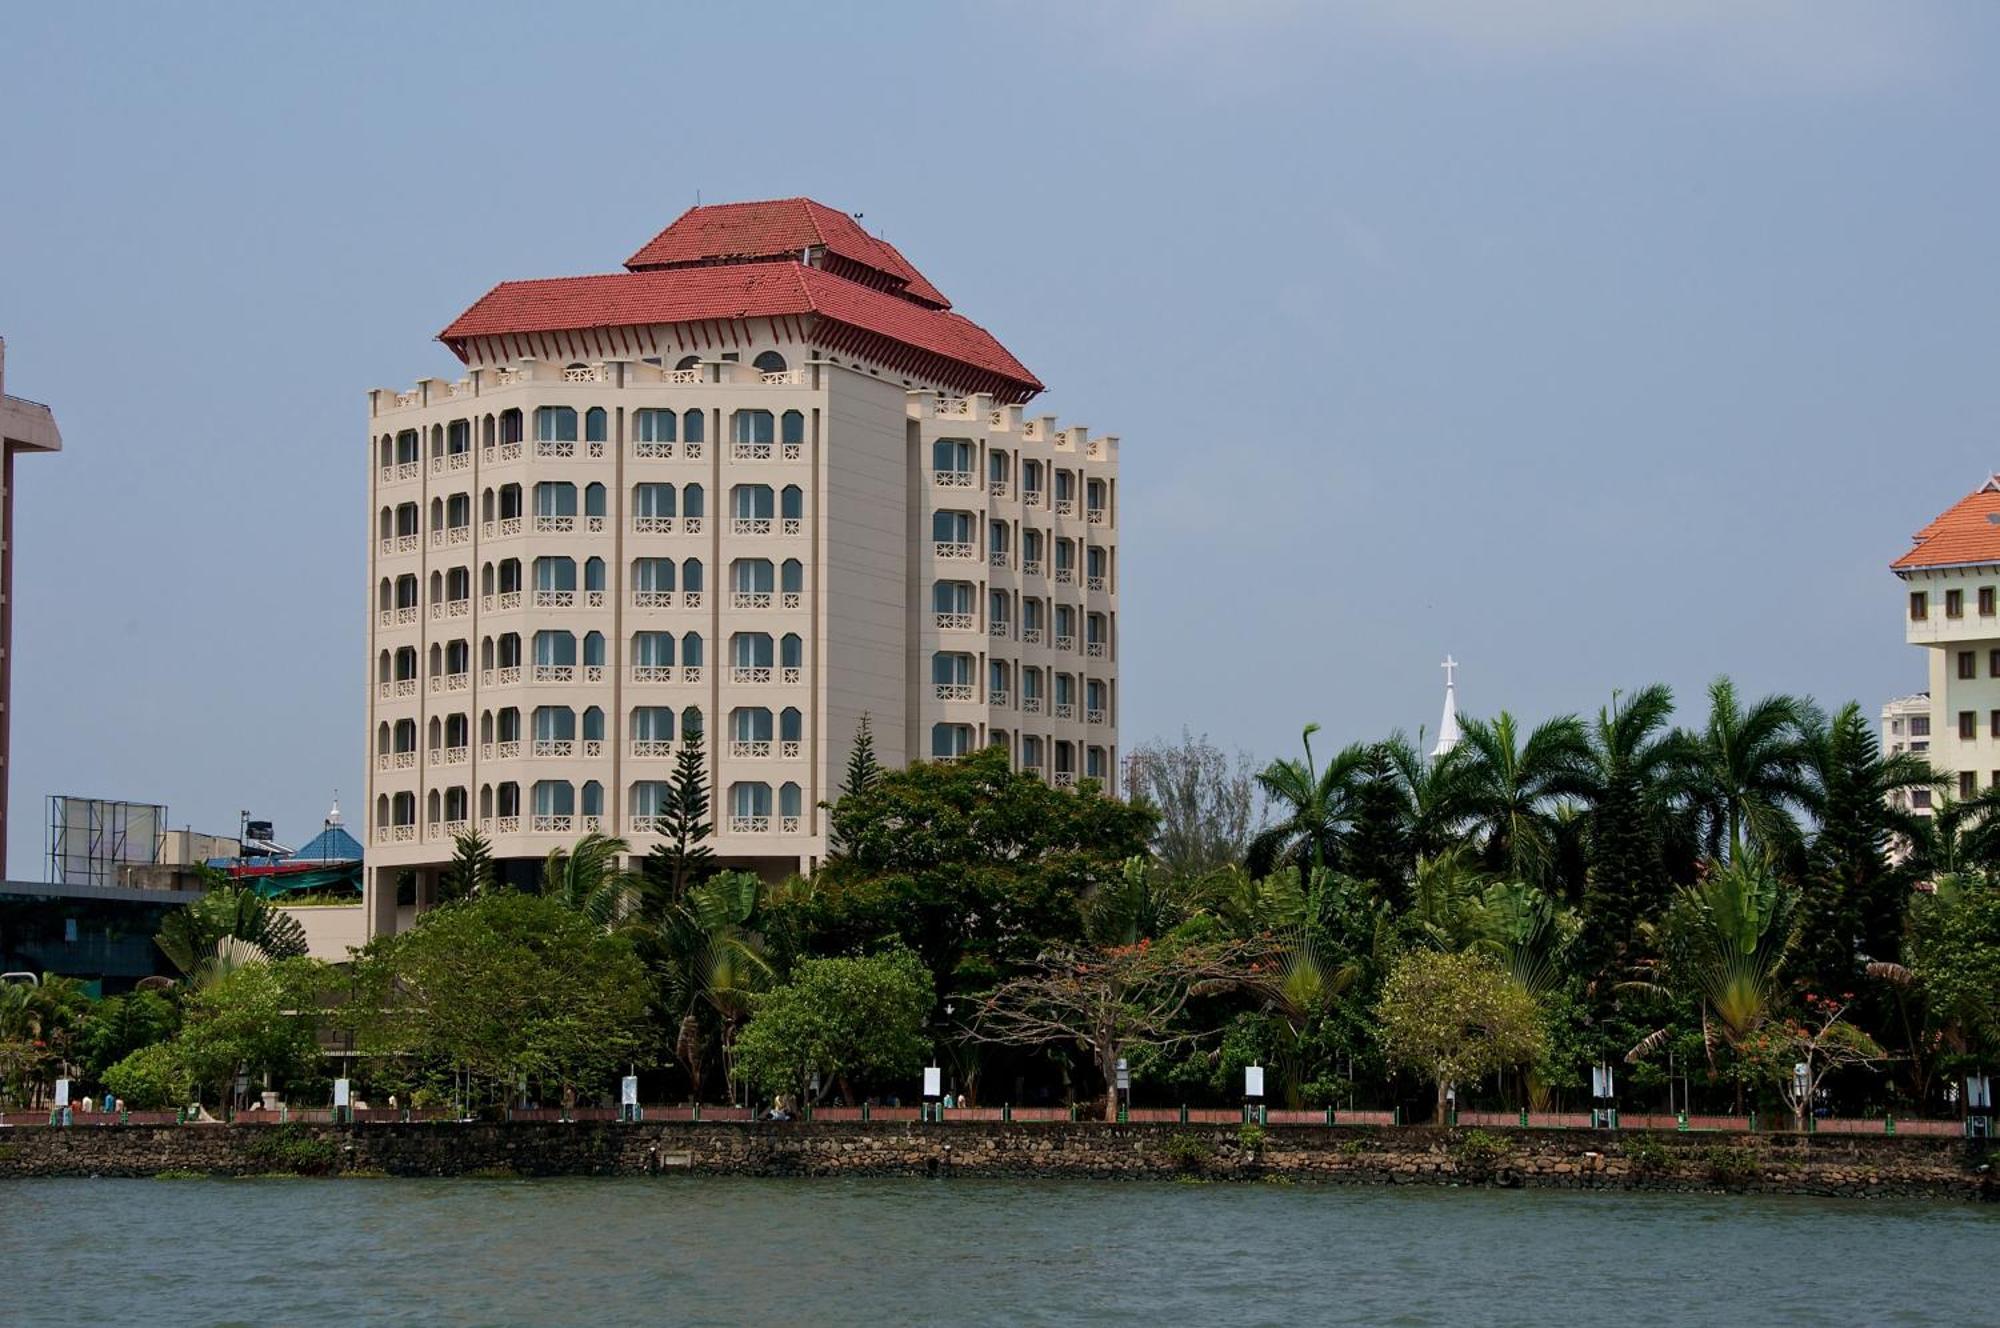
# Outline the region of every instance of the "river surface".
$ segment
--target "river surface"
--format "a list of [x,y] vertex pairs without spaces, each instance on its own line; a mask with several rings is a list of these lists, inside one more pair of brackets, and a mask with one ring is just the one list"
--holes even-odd
[[7,1325],[746,1324],[758,1326],[1312,1324],[1784,1325],[2000,1323],[2000,1208],[1892,1202],[1409,1188],[986,1181],[674,1179],[639,1180],[79,1180],[0,1183],[0,1322]]

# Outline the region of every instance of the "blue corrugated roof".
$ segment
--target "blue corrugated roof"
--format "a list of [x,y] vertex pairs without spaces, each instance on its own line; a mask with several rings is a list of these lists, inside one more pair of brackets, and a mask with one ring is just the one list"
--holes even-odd
[[363,846],[342,827],[337,825],[327,827],[293,855],[290,861],[360,861],[363,857]]

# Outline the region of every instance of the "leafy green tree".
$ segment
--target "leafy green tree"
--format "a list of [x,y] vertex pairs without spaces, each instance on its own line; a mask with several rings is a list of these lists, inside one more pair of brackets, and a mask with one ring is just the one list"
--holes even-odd
[[280,1085],[312,1074],[319,1061],[317,1031],[329,979],[327,966],[312,960],[296,958],[246,965],[189,994],[180,1031],[172,1044],[176,1064],[194,1085],[213,1092],[215,1102],[226,1101],[238,1073],[267,1074]]
[[1490,957],[1474,952],[1449,953],[1418,949],[1401,956],[1389,973],[1376,1011],[1381,1026],[1383,1049],[1389,1061],[1434,1080],[1438,1124],[1447,1123],[1447,1092],[1457,1083],[1468,1083],[1512,1066],[1534,1063],[1543,1053],[1547,1036],[1536,1000]]
[[178,1030],[181,1015],[174,1003],[156,991],[139,990],[125,995],[108,997],[94,1005],[84,1022],[77,1041],[80,1062],[88,1076],[98,1079],[111,1066],[140,1049],[169,1041]]
[[725,871],[690,889],[651,921],[640,935],[641,949],[657,979],[661,1013],[673,1033],[675,1055],[689,1077],[692,1099],[700,1101],[707,1057],[707,1022],[716,1029],[729,1096],[734,1097],[736,1032],[749,1015],[755,995],[773,976],[761,937],[752,929],[762,896],[762,884],[752,872]]
[[1153,827],[1153,812],[1108,798],[1090,786],[1067,792],[1011,769],[1005,750],[988,749],[951,762],[919,763],[907,770],[886,773],[865,792],[840,799],[828,818],[842,850],[828,860],[797,907],[808,908],[819,953],[851,952],[899,939],[921,955],[940,992],[975,989],[1034,957],[1046,939],[1078,936],[1082,902],[1093,890],[1118,880],[1127,859],[1144,853]]
[[1504,710],[1495,719],[1466,721],[1462,746],[1468,752],[1465,796],[1470,832],[1478,841],[1487,867],[1511,878],[1544,887],[1554,886],[1559,840],[1557,809],[1563,800],[1588,792],[1588,749],[1582,725],[1574,716],[1558,716],[1539,725],[1522,739],[1516,719]]
[[689,889],[707,879],[715,870],[713,849],[705,842],[713,832],[703,731],[699,726],[690,730],[684,727],[665,803],[657,819],[657,832],[662,838],[641,865],[646,908],[656,913],[684,896]]
[[365,1055],[435,1063],[461,1069],[501,1096],[523,1076],[549,1090],[599,1086],[640,1051],[645,1026],[646,974],[623,933],[608,933],[580,912],[554,897],[503,892],[428,911],[410,931],[374,939],[359,955],[353,969],[353,994],[339,1013]]
[[900,948],[869,957],[804,960],[787,982],[753,998],[753,1014],[737,1042],[737,1060],[743,1074],[766,1093],[793,1092],[805,1101],[814,1075],[826,1086],[838,1086],[844,1100],[853,1101],[855,1083],[890,1084],[916,1076],[931,1046],[925,1027],[933,1006],[934,992],[928,971],[915,953]]
[[1246,757],[1239,754],[1234,761],[1205,736],[1197,737],[1184,730],[1178,742],[1146,742],[1132,751],[1129,766],[1132,795],[1154,809],[1159,817],[1153,853],[1162,867],[1175,879],[1192,881],[1241,862],[1256,827],[1255,781]]
[[497,878],[490,844],[478,830],[469,830],[455,836],[453,858],[439,882],[439,903],[453,902],[489,893],[495,888]]
[[224,884],[209,890],[202,898],[166,916],[155,939],[162,952],[189,979],[216,957],[218,944],[231,939],[249,943],[270,960],[304,957],[308,947],[301,923],[250,889]]
[[104,1089],[115,1096],[126,1106],[135,1110],[153,1110],[178,1107],[188,1103],[192,1094],[193,1084],[181,1062],[178,1048],[170,1041],[137,1047],[104,1070],[100,1076]]
[[1272,762],[1256,779],[1279,819],[1251,839],[1245,864],[1252,877],[1262,877],[1281,867],[1290,866],[1307,873],[1316,868],[1341,870],[1345,843],[1354,828],[1360,788],[1370,764],[1369,748],[1356,743],[1338,752],[1323,770],[1318,768],[1309,742],[1320,726],[1309,723],[1303,732],[1304,759],[1282,758]]
[[1400,906],[1408,903],[1408,886],[1415,855],[1413,851],[1413,810],[1396,756],[1389,742],[1369,744],[1355,787],[1352,828],[1345,846],[1343,870],[1351,877],[1371,884],[1382,898]]
[[1909,965],[1917,988],[1930,1010],[1929,1026],[1935,1041],[1968,1058],[2000,1053],[2000,888],[1984,878],[1961,877],[1938,883],[1933,894],[1920,900],[1914,910]]

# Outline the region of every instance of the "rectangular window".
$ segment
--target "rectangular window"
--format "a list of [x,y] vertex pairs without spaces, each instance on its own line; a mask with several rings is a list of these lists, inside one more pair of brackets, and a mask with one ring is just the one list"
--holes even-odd
[[1996,612],[1996,597],[1995,586],[1983,586],[1978,589],[1978,611],[1981,617],[1994,617]]
[[1989,677],[2000,678],[2000,649],[1989,650]]
[[1954,619],[1962,617],[1963,613],[1963,589],[1952,588],[1945,592],[1945,613],[1947,618]]
[[1972,740],[1976,738],[1976,711],[1959,711],[1958,720],[1958,735],[1961,740]]
[[1957,656],[1957,677],[1962,680],[1976,678],[1976,654],[1972,651],[1958,651]]
[[1911,802],[1914,809],[1927,810],[1931,807],[1932,799],[1931,789],[1916,789],[1911,792]]
[[1970,799],[1976,796],[1977,791],[1976,778],[1976,772],[1961,772],[1958,779],[1959,795],[1961,799]]
[[1928,601],[1927,592],[1911,592],[1909,599],[1909,616],[1912,621],[1921,621],[1927,619],[1927,609]]
[[1930,719],[1928,715],[1919,715],[1910,717],[1909,726],[1909,733],[1914,737],[1928,737],[1930,733]]
[[2000,709],[1996,709],[1989,712],[1989,736],[2000,738]]

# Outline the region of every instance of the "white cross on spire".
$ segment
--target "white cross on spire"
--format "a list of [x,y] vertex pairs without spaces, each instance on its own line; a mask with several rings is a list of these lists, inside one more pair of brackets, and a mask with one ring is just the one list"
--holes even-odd
[[1441,757],[1456,747],[1462,738],[1455,696],[1455,671],[1459,666],[1456,660],[1448,654],[1441,666],[1446,673],[1446,689],[1437,743],[1430,754],[1433,759]]

